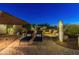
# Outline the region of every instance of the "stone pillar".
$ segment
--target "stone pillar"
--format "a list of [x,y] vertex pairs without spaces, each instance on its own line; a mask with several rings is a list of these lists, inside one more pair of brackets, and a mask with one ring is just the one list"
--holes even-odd
[[59,41],[62,42],[63,42],[63,22],[61,21],[59,21]]

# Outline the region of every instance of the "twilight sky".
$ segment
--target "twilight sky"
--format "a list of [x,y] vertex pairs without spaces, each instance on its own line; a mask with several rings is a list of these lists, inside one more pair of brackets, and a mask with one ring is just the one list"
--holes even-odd
[[32,24],[39,24],[43,23],[41,24],[47,23],[51,25],[55,24],[56,25],[57,25],[59,20],[64,20],[62,21],[66,24],[79,24],[79,4],[75,3],[77,4],[66,4],[68,3],[60,4],[62,3],[58,4],[54,3],[48,4],[44,3],[46,4],[40,4],[42,3],[38,4],[40,3],[34,4],[35,3],[31,4],[29,3],[21,4],[23,3],[19,4],[21,3],[13,4],[5,4],[1,3],[3,4],[0,3],[0,10],[2,10],[11,14],[28,22]]

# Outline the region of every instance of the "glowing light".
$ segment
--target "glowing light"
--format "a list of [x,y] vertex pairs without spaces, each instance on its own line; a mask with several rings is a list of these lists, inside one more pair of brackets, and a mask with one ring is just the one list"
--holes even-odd
[[60,42],[63,42],[63,22],[61,21],[59,21],[59,38]]

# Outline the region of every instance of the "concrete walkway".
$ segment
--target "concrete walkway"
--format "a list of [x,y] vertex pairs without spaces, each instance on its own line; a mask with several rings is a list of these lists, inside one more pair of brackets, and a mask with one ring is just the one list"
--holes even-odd
[[8,46],[7,48],[3,49],[0,53],[0,55],[9,55],[22,54],[22,55],[24,54],[20,51],[15,49],[16,46],[17,48],[19,44],[19,40],[17,40],[15,41]]
[[[79,50],[69,49],[70,48],[62,47],[63,46],[57,45],[54,41],[50,40],[45,42],[45,43],[34,45],[32,47],[29,48],[19,48],[20,51],[22,51],[22,49],[24,54],[29,54],[29,55],[63,55],[64,54],[64,55],[72,55],[72,54],[75,55],[75,54],[79,54]],[[20,49],[21,49],[21,50]],[[25,51],[24,50],[25,50]]]
[[[29,46],[27,46],[27,43],[26,45],[27,47],[21,48],[23,47],[18,45],[19,41],[20,40],[17,40],[15,41],[6,48],[0,52],[0,55],[22,55],[26,54],[33,55],[45,55],[43,54],[48,55],[64,55],[62,54],[66,55],[70,55],[74,54],[72,55],[79,54],[79,50],[77,50],[66,48],[56,44],[54,41],[50,40],[46,41],[42,43],[41,42],[39,46],[38,44],[36,45],[30,45],[33,46],[29,48]],[[17,46],[17,50],[16,48]]]

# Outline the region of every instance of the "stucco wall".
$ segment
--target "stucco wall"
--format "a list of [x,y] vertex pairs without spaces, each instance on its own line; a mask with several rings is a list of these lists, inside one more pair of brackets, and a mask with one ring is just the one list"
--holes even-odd
[[0,27],[0,34],[6,34],[6,25],[1,24]]
[[[20,30],[22,29],[22,26],[21,25],[12,25],[13,28],[9,30],[9,33],[8,33],[10,35],[16,34]],[[7,25],[4,25],[4,24],[0,24],[0,34],[7,34],[7,31],[6,31]],[[11,31],[13,31],[11,32]],[[12,30],[13,29],[13,30]],[[11,31],[10,30],[11,30]]]

